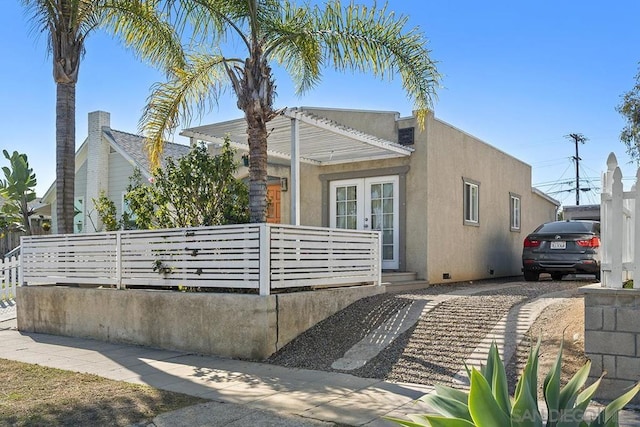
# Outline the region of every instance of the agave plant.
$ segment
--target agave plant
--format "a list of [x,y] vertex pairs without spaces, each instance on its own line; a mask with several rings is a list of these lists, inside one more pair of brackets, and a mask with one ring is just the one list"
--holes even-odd
[[640,382],[606,406],[597,417],[589,422],[584,420],[585,412],[601,381],[603,376],[589,386],[583,389],[591,367],[590,360],[561,388],[560,384],[562,353],[562,344],[555,361],[544,381],[543,392],[547,410],[546,425],[538,407],[537,391],[538,359],[540,344],[540,339],[530,351],[526,365],[517,383],[514,396],[509,395],[505,368],[494,342],[491,346],[486,364],[479,369],[473,368],[467,370],[470,380],[470,387],[468,392],[441,385],[435,387],[436,393],[423,396],[420,400],[430,405],[438,414],[407,415],[410,420],[387,418],[398,424],[409,427],[431,426],[438,427],[543,427],[612,427],[618,425],[617,413],[640,391]]

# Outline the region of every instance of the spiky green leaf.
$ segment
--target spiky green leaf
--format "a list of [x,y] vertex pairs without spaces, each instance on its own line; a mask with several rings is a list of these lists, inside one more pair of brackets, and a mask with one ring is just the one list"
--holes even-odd
[[[450,387],[439,384],[436,384],[434,387],[437,395],[444,397],[451,398],[449,399],[454,399],[468,406],[468,393],[464,391]],[[428,395],[422,396],[424,397]]]
[[542,427],[542,418],[538,408],[537,400],[532,397],[529,391],[530,384],[529,383],[528,377],[523,375],[520,380],[522,384],[519,392],[516,396],[511,412],[511,427]]
[[467,403],[460,402],[460,401],[439,395],[433,394],[429,394],[420,399],[431,406],[435,410],[442,415],[448,416],[448,417],[465,419],[472,422],[472,420]]
[[488,382],[480,372],[474,368],[472,368],[470,389],[469,394],[469,409],[473,422],[479,427],[486,427],[505,426],[509,425],[509,420],[507,416],[500,407],[493,396],[491,389]]
[[611,402],[602,410],[597,418],[590,425],[593,427],[607,427],[610,425],[617,425],[617,416],[620,410],[622,410],[636,395],[640,390],[640,382],[638,382],[629,390]]
[[491,381],[492,392],[496,401],[505,414],[509,415],[511,411],[511,403],[508,388],[508,386],[504,364],[500,356],[496,343],[493,342],[490,349],[490,358],[493,365]]
[[[563,343],[562,341],[556,358],[545,379],[543,391],[547,408],[549,414],[559,414],[560,392],[561,367],[562,359]],[[554,418],[550,418],[547,422],[547,427],[551,427],[555,426]]]
[[432,427],[475,427],[478,425],[464,419],[454,418],[448,418],[428,415],[426,418]]
[[588,377],[591,367],[591,361],[587,361],[583,367],[576,373],[560,391],[559,402],[559,408],[572,408],[576,401],[579,391],[584,385]]

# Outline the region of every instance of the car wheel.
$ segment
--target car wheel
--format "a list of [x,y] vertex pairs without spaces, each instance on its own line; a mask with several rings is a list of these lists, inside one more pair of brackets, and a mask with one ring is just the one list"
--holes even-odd
[[551,276],[552,280],[557,281],[561,281],[564,276],[564,274],[560,273],[551,273]]
[[599,270],[596,274],[595,272],[595,276],[596,280],[600,281],[601,279],[601,274]]
[[538,272],[528,271],[524,271],[524,277],[525,281],[538,281],[539,279],[539,274]]

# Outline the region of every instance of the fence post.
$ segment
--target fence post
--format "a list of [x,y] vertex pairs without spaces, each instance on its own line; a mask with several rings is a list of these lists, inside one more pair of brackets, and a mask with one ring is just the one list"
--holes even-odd
[[271,243],[270,228],[267,223],[262,223],[258,225],[259,229],[259,295],[265,296],[270,294],[270,282],[271,274],[270,270],[271,262],[270,264]]
[[0,286],[0,300],[7,298],[9,285],[8,284],[8,267],[6,258],[0,258],[0,273],[1,271],[0,279],[3,283],[3,286]]
[[[640,279],[640,193],[640,168],[637,169],[636,176],[636,183],[634,187],[633,198],[634,196],[632,218],[634,232],[633,241],[633,256],[631,260],[633,263],[633,272],[631,277],[634,279],[634,287],[639,288],[640,284],[635,285],[635,278]],[[637,270],[639,274],[635,274]]]
[[23,280],[23,276],[24,258],[25,260],[24,254],[25,250],[24,241],[25,240],[24,236],[21,236],[20,241],[20,254],[18,260],[18,286],[24,286],[25,284]]
[[622,258],[623,252],[622,248],[623,242],[623,224],[624,212],[622,174],[620,168],[616,167],[613,176],[611,199],[611,217],[607,229],[608,233],[607,250],[610,254],[610,275],[605,284],[607,288],[622,288]]
[[383,244],[382,231],[377,231],[377,240],[378,238],[377,246],[378,256],[376,257],[377,261],[377,265],[376,265],[378,281],[377,285],[380,286],[382,285],[382,271],[383,249]]
[[117,289],[123,289],[122,282],[122,254],[121,231],[116,231],[116,285]]

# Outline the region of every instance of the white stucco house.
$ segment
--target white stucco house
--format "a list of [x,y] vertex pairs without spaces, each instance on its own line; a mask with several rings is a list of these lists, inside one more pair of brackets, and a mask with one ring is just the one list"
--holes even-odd
[[[301,107],[286,110],[269,124],[268,156],[269,196],[281,201],[280,222],[312,226],[380,230],[382,235],[383,269],[389,272],[410,272],[416,279],[434,283],[470,280],[521,274],[521,251],[524,237],[541,223],[554,220],[560,203],[532,187],[530,165],[429,114],[422,129],[414,116],[402,117],[397,112]],[[237,150],[247,153],[246,124],[242,118],[183,130],[182,135],[196,141],[218,144],[228,134]]]
[[[312,226],[380,230],[382,237],[383,269],[388,272],[407,272],[410,278],[432,283],[472,280],[521,274],[521,251],[523,238],[540,223],[554,220],[560,203],[531,186],[531,168],[528,164],[429,114],[422,129],[414,116],[402,117],[397,112],[300,107],[286,110],[270,123],[268,181],[269,212],[268,221]],[[119,213],[124,209],[122,198],[135,167],[149,177],[149,163],[143,148],[144,137],[111,129],[109,113],[98,111],[89,114],[88,136],[76,154],[76,232],[92,232],[98,222],[90,201],[104,191],[116,203]],[[205,141],[213,154],[227,134],[238,151],[239,178],[248,177],[248,169],[242,162],[242,156],[248,152],[245,120],[240,119],[185,129],[180,133],[193,143]],[[179,157],[189,151],[189,145],[167,143],[164,156]],[[55,223],[55,184],[42,199],[51,205]]]

